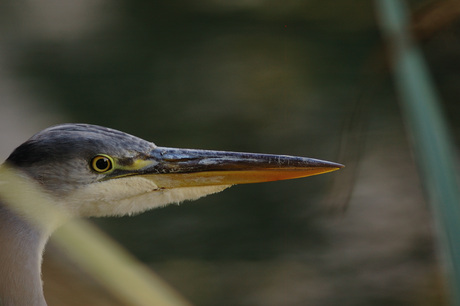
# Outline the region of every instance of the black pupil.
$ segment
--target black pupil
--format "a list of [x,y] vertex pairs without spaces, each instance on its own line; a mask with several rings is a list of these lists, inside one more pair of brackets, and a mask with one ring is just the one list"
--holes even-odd
[[104,170],[108,169],[110,164],[109,163],[108,159],[106,158],[99,158],[96,162],[96,167],[100,170]]

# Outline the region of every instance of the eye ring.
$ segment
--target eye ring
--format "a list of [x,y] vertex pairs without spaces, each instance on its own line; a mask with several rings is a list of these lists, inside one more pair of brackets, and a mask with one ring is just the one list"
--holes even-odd
[[90,164],[92,169],[98,173],[102,173],[110,171],[113,167],[113,162],[112,158],[106,155],[96,155],[92,160]]

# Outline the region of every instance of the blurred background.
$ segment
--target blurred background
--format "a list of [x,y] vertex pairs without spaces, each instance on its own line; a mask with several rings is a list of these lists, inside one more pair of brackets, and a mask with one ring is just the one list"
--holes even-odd
[[[0,156],[3,161],[13,149],[36,132],[51,125],[66,122],[84,122],[112,127],[141,137],[163,146],[271,153],[307,156],[344,163],[347,167],[337,172],[300,180],[238,186],[200,200],[154,210],[135,217],[96,219],[91,220],[196,305],[446,305],[446,287],[431,212],[426,203],[401,116],[372,1],[362,0],[310,0],[158,1],[58,0],[22,1],[2,0],[0,5]],[[414,0],[410,2],[414,35],[423,48],[456,141],[458,137],[460,46],[460,6],[454,1]],[[52,242],[46,249],[43,271],[45,294],[50,305],[122,305],[67,258]]]

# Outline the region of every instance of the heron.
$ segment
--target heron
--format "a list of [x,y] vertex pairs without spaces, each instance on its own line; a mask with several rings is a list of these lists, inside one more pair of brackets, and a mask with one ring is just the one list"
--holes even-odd
[[33,214],[40,214],[36,210],[18,215],[0,196],[0,305],[46,305],[41,278],[41,268],[42,254],[46,243],[53,231],[69,218],[131,215],[168,204],[197,199],[203,196],[219,192],[233,185],[298,178],[329,172],[343,168],[341,164],[316,159],[294,156],[160,147],[151,142],[117,130],[96,125],[68,123],[50,127],[37,133],[13,151],[2,166],[7,166],[39,188],[53,204],[67,213],[56,220],[49,216],[43,227],[37,227],[30,220]]

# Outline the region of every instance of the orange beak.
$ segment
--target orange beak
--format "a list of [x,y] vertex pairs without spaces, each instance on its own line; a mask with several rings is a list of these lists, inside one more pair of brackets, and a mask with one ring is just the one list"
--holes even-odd
[[340,164],[316,159],[292,156],[265,154],[202,150],[181,149],[157,147],[145,158],[146,166],[132,173],[118,173],[122,176],[140,175],[153,180],[161,188],[170,188],[219,185],[229,185],[264,182],[300,178],[335,171],[345,166]]

